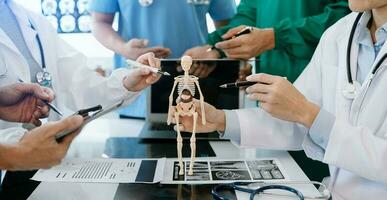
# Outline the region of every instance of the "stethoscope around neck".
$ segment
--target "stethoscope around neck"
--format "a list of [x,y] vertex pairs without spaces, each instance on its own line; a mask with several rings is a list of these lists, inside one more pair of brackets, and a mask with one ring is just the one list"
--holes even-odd
[[51,87],[52,85],[52,77],[50,73],[47,70],[45,59],[44,51],[42,43],[38,33],[34,26],[32,22],[30,20],[30,25],[32,29],[36,31],[36,38],[38,45],[40,53],[42,67],[42,71],[37,72],[35,76],[36,80],[37,83],[42,86],[47,87]]
[[[363,14],[364,13],[359,13],[355,20],[351,30],[347,48],[346,67],[347,65],[347,80],[348,82],[346,87],[343,91],[343,96],[348,99],[353,100],[356,96],[361,86],[360,85],[357,81],[354,81],[351,72],[351,54],[353,41],[355,32],[358,24]],[[376,75],[377,71],[386,59],[387,57],[387,53],[383,55],[383,56],[378,62],[372,70],[371,75],[371,80]]]

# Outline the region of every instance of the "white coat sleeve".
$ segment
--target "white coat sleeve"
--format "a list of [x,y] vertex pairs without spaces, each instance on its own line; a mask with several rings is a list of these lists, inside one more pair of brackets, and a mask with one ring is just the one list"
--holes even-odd
[[27,131],[27,130],[21,127],[11,127],[9,128],[5,128],[0,130],[0,144],[16,144],[24,135]]
[[57,37],[57,53],[58,57],[57,62],[59,81],[60,81],[59,86],[62,99],[67,108],[75,110],[100,104],[103,106],[110,105],[122,99],[127,99],[124,105],[126,105],[133,101],[138,95],[138,93],[127,91],[123,84],[123,78],[131,72],[127,69],[117,69],[108,77],[103,77],[87,67],[86,58],[84,55],[72,47],[58,36]]
[[[236,111],[240,125],[240,145],[243,147],[253,147],[284,150],[300,150],[305,146],[315,154],[319,156],[312,156],[316,159],[322,159],[322,148],[312,142],[308,134],[308,129],[299,124],[277,119],[273,117],[260,108],[253,109],[245,109]],[[317,49],[310,63],[295,83],[295,87],[309,100],[319,105],[321,104],[321,69],[320,65],[321,43],[317,48]]]

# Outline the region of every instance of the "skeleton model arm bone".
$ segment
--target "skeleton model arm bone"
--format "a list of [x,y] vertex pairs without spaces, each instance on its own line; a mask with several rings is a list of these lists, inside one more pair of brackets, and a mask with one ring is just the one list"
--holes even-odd
[[170,125],[172,120],[172,112],[171,112],[173,101],[173,95],[176,87],[179,82],[179,78],[177,77],[175,77],[175,79],[173,87],[169,96],[169,102],[168,115],[167,124]]
[[200,97],[200,102],[202,117],[201,115],[202,119],[202,124],[205,125],[206,123],[205,113],[204,104],[204,98],[197,78],[195,78],[195,81],[194,81],[198,89],[198,90]]

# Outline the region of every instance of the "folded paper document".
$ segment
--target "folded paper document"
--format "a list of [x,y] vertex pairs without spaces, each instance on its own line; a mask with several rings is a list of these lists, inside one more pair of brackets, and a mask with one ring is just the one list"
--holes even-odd
[[286,175],[280,162],[276,159],[236,160],[228,159],[198,158],[193,167],[193,175],[188,175],[189,160],[184,160],[184,175],[179,174],[180,167],[177,159],[168,159],[162,158],[160,159],[72,159],[64,160],[61,164],[50,169],[39,170],[32,178],[34,180],[48,182],[80,182],[103,183],[155,183],[159,182],[163,184],[215,184],[233,182],[237,181],[240,182],[286,180]]

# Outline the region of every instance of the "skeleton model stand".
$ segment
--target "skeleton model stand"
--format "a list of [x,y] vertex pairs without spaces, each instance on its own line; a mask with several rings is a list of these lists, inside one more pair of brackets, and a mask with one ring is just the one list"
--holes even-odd
[[[192,64],[192,58],[188,56],[184,56],[181,61],[181,65],[184,71],[184,75],[176,76],[173,87],[171,93],[169,97],[169,103],[168,124],[170,124],[173,116],[175,118],[177,126],[177,150],[180,168],[179,175],[183,175],[184,173],[182,157],[182,148],[183,146],[182,139],[179,127],[179,117],[184,116],[193,117],[193,126],[192,135],[190,139],[191,153],[191,157],[188,175],[193,175],[193,170],[192,170],[194,163],[196,151],[196,140],[195,136],[198,113],[196,111],[196,107],[193,101],[193,98],[195,94],[195,86],[197,87],[200,97],[200,101],[202,117],[202,124],[205,126],[206,122],[204,110],[204,99],[199,85],[198,78],[188,74]],[[174,108],[172,107],[173,99],[173,95],[177,85],[178,97],[176,100],[176,107]],[[175,113],[172,117],[172,110],[175,109]]]

